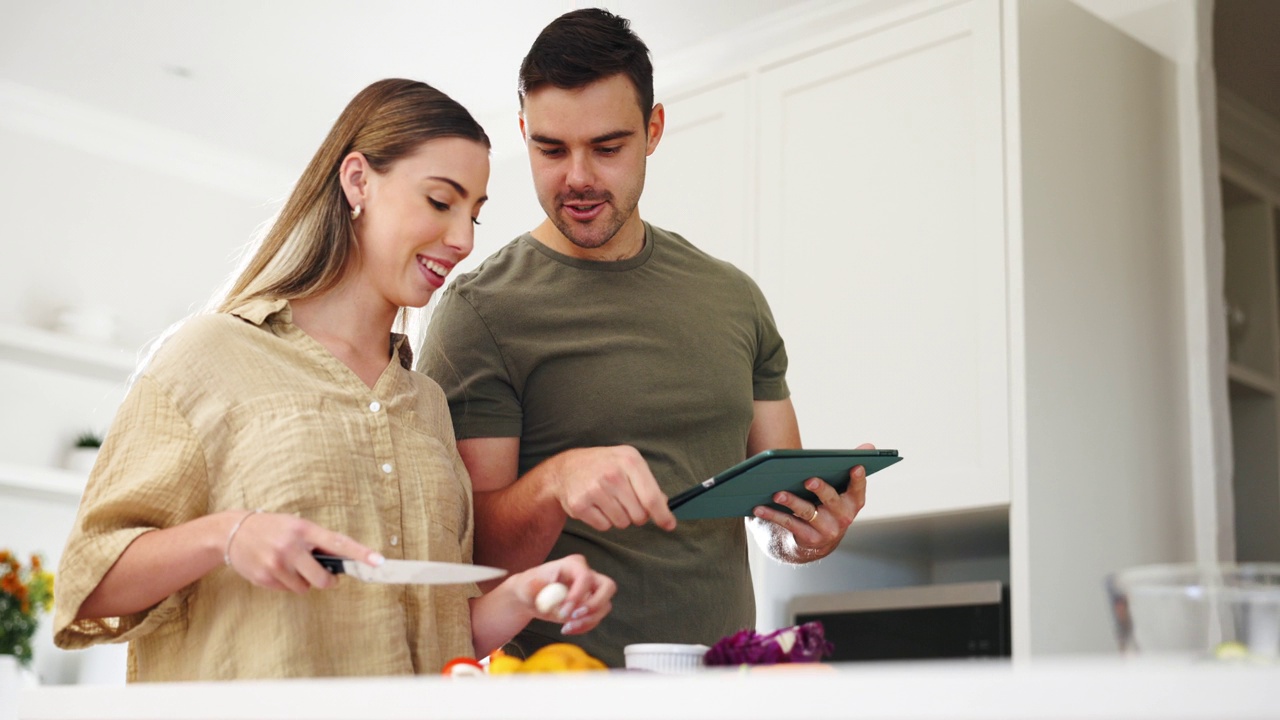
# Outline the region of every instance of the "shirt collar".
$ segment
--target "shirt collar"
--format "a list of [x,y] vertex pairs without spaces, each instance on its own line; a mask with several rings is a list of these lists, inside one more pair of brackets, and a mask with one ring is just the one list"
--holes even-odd
[[[249,299],[228,312],[258,326],[268,322],[277,323],[292,324],[292,312],[288,299],[259,298]],[[390,336],[390,349],[406,370],[413,370],[413,351],[406,335],[392,332]]]
[[392,351],[398,358],[402,366],[407,370],[412,370],[414,365],[412,348],[406,335],[399,333],[391,332],[391,345]]
[[259,326],[276,315],[279,322],[292,323],[292,312],[288,300],[259,297],[251,299],[229,310],[229,313]]

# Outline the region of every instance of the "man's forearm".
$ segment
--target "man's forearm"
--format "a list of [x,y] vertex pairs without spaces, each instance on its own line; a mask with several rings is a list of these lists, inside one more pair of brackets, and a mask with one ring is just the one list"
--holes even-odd
[[504,568],[513,573],[519,572],[544,562],[563,528],[567,517],[555,496],[546,490],[546,482],[541,482],[545,469],[540,465],[512,484],[499,490],[475,493],[475,527],[474,554],[476,563]]

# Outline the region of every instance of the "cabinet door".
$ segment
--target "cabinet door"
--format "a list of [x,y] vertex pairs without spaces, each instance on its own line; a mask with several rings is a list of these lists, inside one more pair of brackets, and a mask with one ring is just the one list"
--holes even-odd
[[1006,295],[999,15],[996,3],[971,1],[850,29],[844,37],[763,70],[759,79],[761,156],[759,165],[760,279],[788,345],[790,384],[806,447],[850,447],[865,441],[900,450],[906,460],[871,479],[864,518],[884,518],[1002,505],[1009,502]]
[[750,184],[747,106],[747,80],[739,78],[665,101],[667,125],[658,148],[649,160],[641,214],[648,221],[682,235],[707,253],[730,262],[749,273],[753,273],[755,254],[749,231],[748,189]]

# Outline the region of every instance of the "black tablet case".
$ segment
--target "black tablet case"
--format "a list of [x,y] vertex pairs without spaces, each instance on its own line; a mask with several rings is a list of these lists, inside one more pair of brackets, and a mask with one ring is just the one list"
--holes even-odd
[[820,477],[842,493],[848,486],[850,469],[861,464],[870,475],[901,460],[897,450],[882,449],[868,450],[796,450],[771,450],[760,453],[669,499],[669,507],[678,519],[696,519],[752,516],[755,506],[764,505],[786,512],[790,510],[771,501],[778,491],[786,491],[818,505],[816,496],[802,485],[810,477]]

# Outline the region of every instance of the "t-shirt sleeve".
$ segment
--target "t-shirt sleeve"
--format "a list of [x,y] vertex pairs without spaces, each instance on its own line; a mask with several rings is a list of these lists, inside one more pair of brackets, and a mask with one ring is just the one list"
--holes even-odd
[[485,437],[520,437],[522,430],[522,409],[505,360],[486,322],[467,299],[451,286],[443,295],[429,322],[417,369],[435,380],[445,392],[457,440]]
[[790,396],[786,380],[788,362],[785,344],[779,332],[767,301],[755,282],[748,278],[746,279],[756,310],[757,344],[756,356],[753,368],[753,400],[760,401],[785,400]]
[[78,514],[60,562],[55,598],[54,639],[59,648],[82,648],[100,642],[122,642],[139,637],[178,617],[190,586],[146,610],[123,617],[75,620],[79,608],[131,543],[141,535],[152,530],[175,526],[207,514],[207,471],[202,450],[193,430],[166,393],[145,375],[131,389],[117,413],[86,486]]

